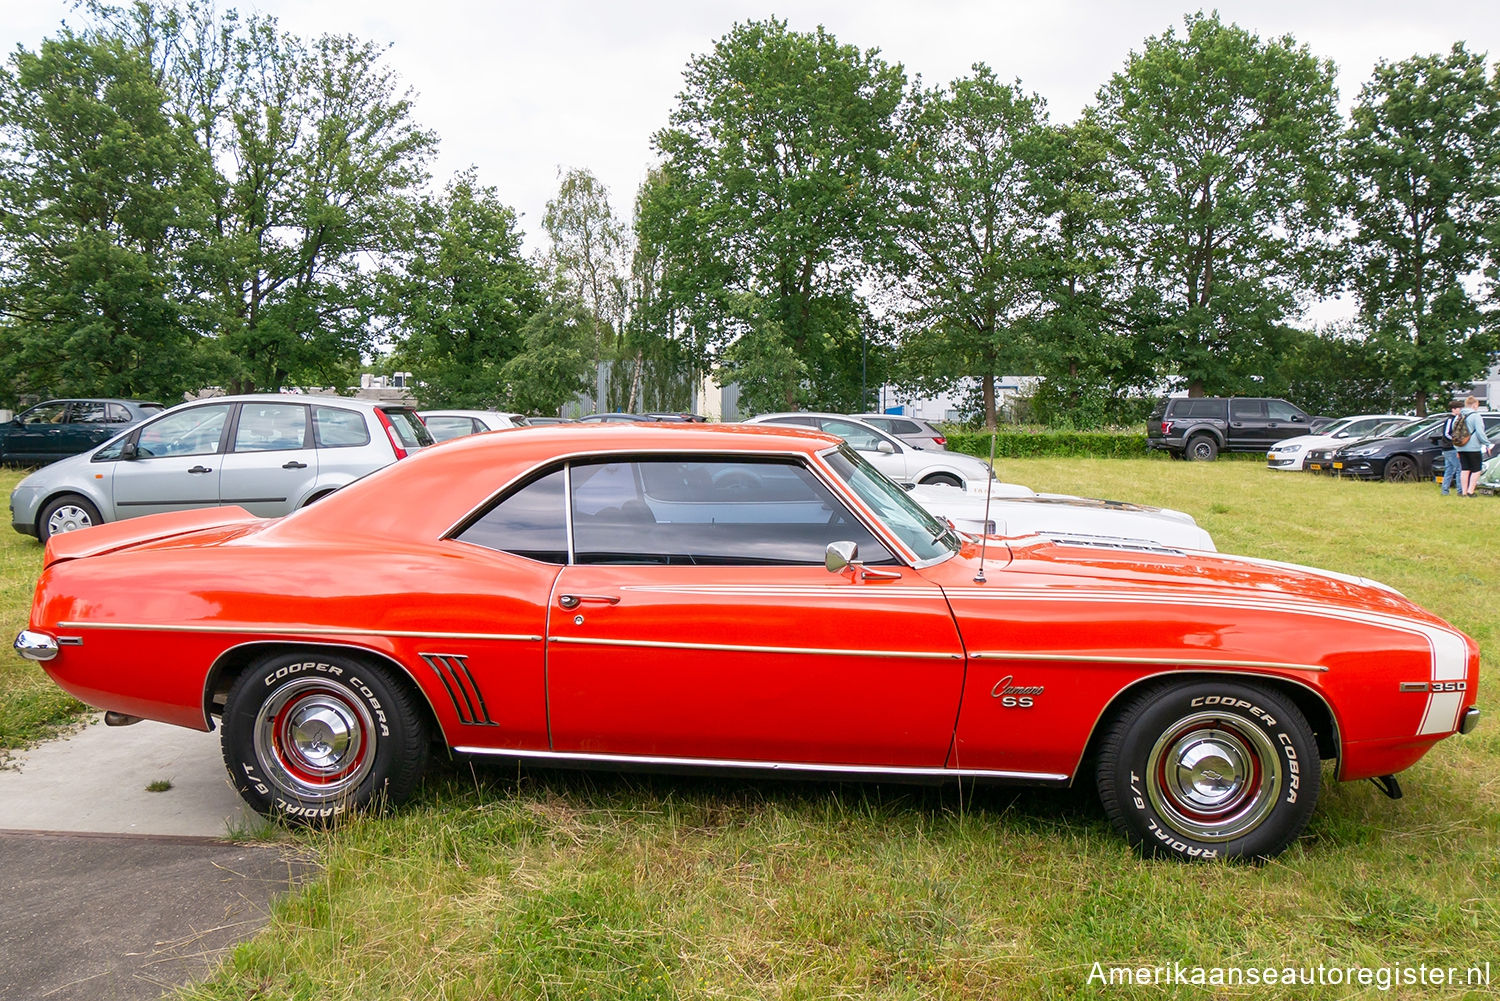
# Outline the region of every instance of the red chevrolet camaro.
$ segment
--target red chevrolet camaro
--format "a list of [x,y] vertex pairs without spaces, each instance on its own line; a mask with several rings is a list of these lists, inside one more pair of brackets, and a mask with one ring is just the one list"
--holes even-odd
[[968,778],[1057,785],[1093,780],[1111,821],[1143,851],[1186,859],[1271,856],[1302,832],[1319,794],[1320,759],[1336,759],[1339,779],[1393,779],[1443,737],[1473,728],[1479,655],[1474,641],[1385,586],[1350,576],[1245,558],[1143,545],[965,537],[936,521],[838,439],[792,428],[639,425],[523,428],[458,439],[369,475],[313,506],[273,521],[231,507],[151,516],[52,537],[20,650],[116,725],[144,717],[204,730],[220,724],[225,761],[242,796],[264,813],[305,821],[408,797],[432,751],[580,766],[661,767],[920,779]]

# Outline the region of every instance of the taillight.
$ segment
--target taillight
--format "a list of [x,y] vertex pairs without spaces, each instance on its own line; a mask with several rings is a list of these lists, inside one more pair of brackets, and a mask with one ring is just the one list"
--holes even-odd
[[932,439],[939,446],[946,446],[946,438],[942,436],[937,436]]
[[396,429],[384,411],[377,409],[376,414],[392,445],[397,460],[407,457],[408,453],[400,441]]
[[1173,422],[1169,420],[1163,420],[1161,423],[1161,432],[1164,437],[1170,435],[1173,424]]

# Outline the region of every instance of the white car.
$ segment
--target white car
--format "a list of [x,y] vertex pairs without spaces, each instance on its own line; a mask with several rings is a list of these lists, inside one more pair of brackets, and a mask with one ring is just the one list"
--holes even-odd
[[1037,494],[1024,487],[997,482],[987,501],[983,490],[961,490],[948,486],[916,486],[908,493],[931,513],[950,520],[958,530],[972,534],[1011,536],[1037,534],[1054,538],[1110,544],[1135,542],[1178,549],[1217,551],[1209,533],[1197,525],[1192,516],[1180,511],[1137,504],[1056,494]]
[[1267,452],[1267,464],[1270,469],[1289,471],[1303,471],[1309,451],[1348,440],[1376,436],[1387,430],[1412,419],[1411,415],[1379,414],[1344,417],[1315,433],[1282,440]]
[[764,423],[805,427],[833,434],[843,439],[890,479],[904,486],[923,485],[943,485],[965,489],[981,488],[993,480],[993,472],[988,463],[961,453],[918,448],[864,420],[840,414],[805,412],[788,412],[759,415],[744,422],[749,424]]
[[435,441],[440,442],[480,432],[523,426],[528,422],[524,415],[481,410],[424,410],[418,412]]

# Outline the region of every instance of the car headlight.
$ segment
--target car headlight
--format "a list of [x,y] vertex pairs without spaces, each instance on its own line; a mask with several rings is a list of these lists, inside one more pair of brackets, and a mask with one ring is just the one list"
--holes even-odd
[[1351,450],[1348,454],[1351,457],[1363,457],[1376,454],[1379,450],[1379,448],[1374,447]]
[[1273,451],[1283,454],[1294,454],[1302,451],[1303,445],[1294,444],[1292,445],[1284,445],[1274,448]]

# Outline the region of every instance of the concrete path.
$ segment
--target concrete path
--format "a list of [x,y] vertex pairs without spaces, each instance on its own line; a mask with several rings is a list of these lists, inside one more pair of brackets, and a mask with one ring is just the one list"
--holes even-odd
[[[15,754],[0,772],[0,829],[226,837],[232,835],[254,835],[264,824],[230,786],[222,760],[218,732],[205,733],[148,721],[125,727],[107,727],[96,721],[77,733]],[[151,793],[147,787],[157,781],[171,782],[171,789]]]
[[[270,900],[316,868],[289,845],[230,843],[227,837],[253,837],[273,830],[241,800],[228,783],[216,735],[148,722],[113,729],[96,722],[75,734],[14,754],[0,772],[0,1001],[145,1001],[207,974],[233,944],[253,935],[266,922]],[[171,783],[164,792],[147,791],[157,782]]]

